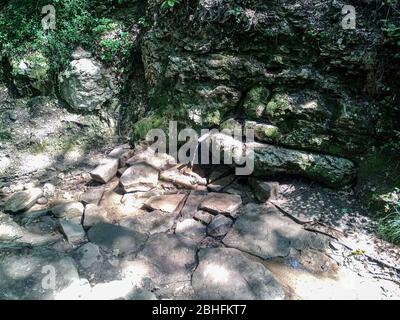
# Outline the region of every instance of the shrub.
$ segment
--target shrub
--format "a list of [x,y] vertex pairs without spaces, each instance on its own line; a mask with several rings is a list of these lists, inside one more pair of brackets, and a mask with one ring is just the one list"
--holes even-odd
[[396,187],[394,191],[382,196],[386,203],[385,210],[386,216],[379,220],[378,233],[386,240],[391,242],[395,244],[400,244],[400,189]]

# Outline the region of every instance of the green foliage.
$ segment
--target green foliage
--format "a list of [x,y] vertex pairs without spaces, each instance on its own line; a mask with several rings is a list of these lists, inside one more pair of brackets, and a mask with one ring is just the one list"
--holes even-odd
[[390,23],[381,29],[385,32],[386,37],[391,41],[395,42],[399,47],[400,45],[400,26],[396,26],[394,23]]
[[161,5],[161,9],[164,10],[172,9],[173,8],[181,2],[181,0],[165,0]]
[[386,216],[379,221],[378,232],[383,238],[395,244],[400,244],[400,189],[396,187],[394,191],[384,195],[384,199],[386,203],[385,210]]
[[[10,57],[26,55],[31,52],[40,52],[50,63],[50,74],[53,78],[68,65],[72,51],[79,45],[97,55],[103,62],[110,63],[119,68],[127,62],[134,45],[134,38],[125,30],[122,24],[111,19],[103,17],[97,17],[95,2],[87,0],[35,0],[31,1],[15,0],[0,9],[0,53]],[[49,4],[53,5],[56,11],[56,30],[44,31],[41,23],[42,17],[41,8]],[[131,1],[115,1],[115,5],[124,5]],[[146,21],[142,20],[139,24],[144,25]]]
[[[67,62],[72,51],[78,43],[89,48],[93,43],[93,24],[97,22],[94,18],[89,9],[89,1],[85,0],[73,0],[69,1],[57,0],[40,0],[32,1],[16,0],[9,3],[0,13],[0,50],[10,56],[21,54],[34,51],[40,51],[50,59],[52,71],[57,71],[64,67]],[[56,30],[44,31],[41,24],[42,17],[41,12],[41,8],[49,4],[53,5],[56,10]]]
[[130,53],[134,46],[134,42],[130,34],[124,31],[122,25],[114,20],[106,18],[96,19],[95,26],[93,29],[97,52],[102,61],[108,63],[112,63],[117,66],[123,65],[126,60],[130,57]]
[[11,134],[6,130],[4,130],[0,129],[0,141],[4,141],[12,139],[11,138]]
[[149,27],[150,25],[148,21],[147,21],[145,17],[140,17],[142,18],[139,18],[138,22],[139,26],[141,26],[145,28]]
[[229,16],[233,16],[238,24],[239,23],[242,21],[243,18],[242,15],[242,8],[238,6],[236,6],[232,8],[227,10],[226,14]]
[[395,138],[394,138],[387,142],[382,146],[382,150],[391,152],[395,152],[399,153],[400,151],[400,131],[394,131]]

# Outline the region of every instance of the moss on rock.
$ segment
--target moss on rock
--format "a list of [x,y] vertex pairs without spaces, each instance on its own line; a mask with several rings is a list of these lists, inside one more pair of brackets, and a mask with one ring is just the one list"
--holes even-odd
[[244,108],[246,117],[250,120],[255,120],[261,118],[266,108],[270,94],[270,92],[267,88],[263,87],[253,87],[249,92],[246,97],[244,101]]

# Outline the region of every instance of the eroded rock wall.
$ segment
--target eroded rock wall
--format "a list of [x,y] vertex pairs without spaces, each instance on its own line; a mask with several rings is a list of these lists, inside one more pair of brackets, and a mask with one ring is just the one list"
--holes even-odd
[[[399,89],[390,79],[396,72],[394,66],[400,62],[395,57],[390,61],[384,59],[388,45],[379,19],[386,11],[376,9],[375,4],[362,1],[326,1],[322,2],[285,0],[273,1],[185,0],[168,10],[160,10],[161,1],[148,1],[148,15],[152,20],[152,26],[143,36],[142,53],[151,100],[150,109],[155,110],[147,123],[161,123],[156,119],[167,114],[183,123],[205,127],[219,125],[231,116],[243,123],[246,119],[274,126],[277,134],[273,142],[287,147],[314,151],[353,158],[365,152],[373,145],[391,136],[392,131],[400,126],[395,116],[396,106],[387,107],[380,102],[383,96],[392,94]],[[356,30],[343,29],[341,12],[344,5],[353,5],[356,9]]]

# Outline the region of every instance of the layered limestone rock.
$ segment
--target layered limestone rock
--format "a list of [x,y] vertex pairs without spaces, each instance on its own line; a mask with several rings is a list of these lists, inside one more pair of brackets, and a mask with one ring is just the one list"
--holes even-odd
[[[230,115],[237,114],[240,119],[256,121],[256,138],[261,141],[285,146],[352,158],[365,151],[378,141],[380,136],[391,136],[390,127],[394,128],[389,109],[375,103],[368,93],[378,89],[373,80],[378,59],[368,49],[383,41],[382,34],[368,27],[362,32],[348,32],[342,28],[340,12],[345,2],[325,3],[319,6],[289,1],[268,5],[242,0],[234,5],[229,1],[194,1],[190,1],[193,10],[189,13],[179,4],[166,14],[158,15],[160,8],[156,2],[148,3],[148,11],[152,14],[154,27],[144,34],[142,45],[142,53],[147,81],[150,87],[151,104],[162,110],[167,110],[171,117],[186,124],[208,127],[220,124]],[[367,9],[356,5],[358,24],[369,24]],[[154,113],[149,112],[148,125],[161,123]]]
[[251,143],[244,143],[228,135],[221,133],[217,133],[210,136],[211,143],[216,144],[221,153],[221,158],[227,154],[231,156],[233,166],[243,165],[244,162],[249,162],[254,164],[254,169],[252,173],[256,176],[264,176],[279,173],[298,175],[320,182],[332,187],[339,187],[350,183],[356,178],[356,167],[354,163],[347,159],[339,157],[292,149],[285,148],[272,145],[253,142]]

